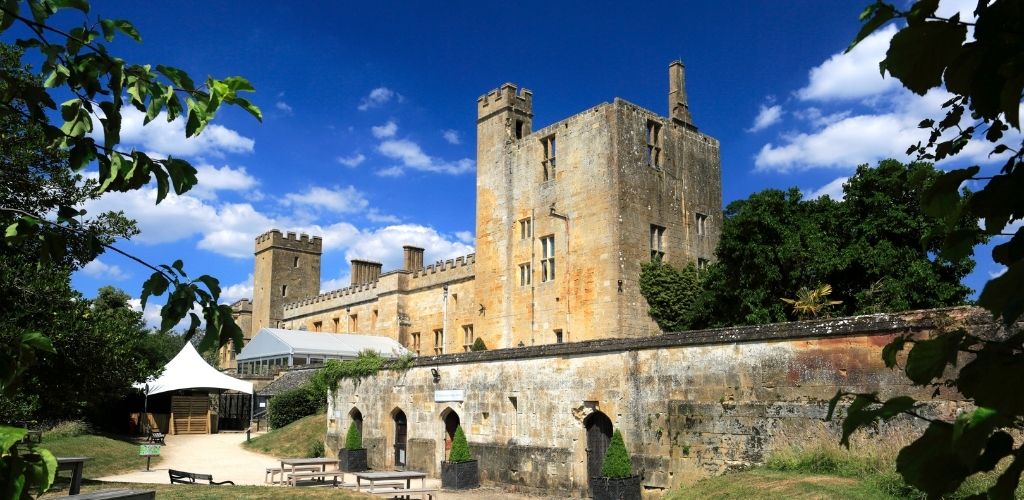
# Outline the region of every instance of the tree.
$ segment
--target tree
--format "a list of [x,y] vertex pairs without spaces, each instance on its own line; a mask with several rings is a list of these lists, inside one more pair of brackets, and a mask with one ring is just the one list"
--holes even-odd
[[[911,145],[907,152],[934,162],[956,156],[972,141],[994,143],[990,156],[1004,162],[1001,170],[984,176],[979,165],[953,170],[940,176],[919,198],[924,212],[942,219],[946,225],[927,236],[926,241],[937,241],[942,256],[952,260],[968,255],[979,240],[987,236],[1011,236],[993,248],[993,259],[1007,270],[987,283],[977,302],[1008,326],[1004,335],[979,337],[960,327],[927,338],[900,335],[883,349],[883,361],[891,368],[896,366],[902,351],[908,347],[902,371],[915,385],[946,387],[959,392],[976,407],[950,421],[929,418],[925,432],[898,453],[897,469],[905,481],[935,498],[957,490],[967,477],[1000,468],[1001,472],[987,493],[990,498],[1012,498],[1024,471],[1024,444],[1014,442],[1024,428],[1024,334],[1013,326],[1024,311],[1024,230],[1002,233],[1024,216],[1024,200],[1020,195],[1024,180],[1024,142],[1008,145],[1002,141],[1011,127],[1021,132],[1019,112],[1024,91],[1024,3],[1014,0],[979,1],[974,12],[975,22],[964,21],[959,14],[946,18],[937,15],[939,0],[918,0],[906,11],[880,1],[868,6],[861,15],[863,26],[849,48],[896,18],[906,22],[893,37],[880,69],[899,80],[907,89],[922,95],[942,86],[954,95],[941,106],[946,115],[938,122],[926,117],[919,126],[930,131],[928,141]],[[842,444],[848,444],[849,435],[860,428],[903,415],[921,418],[917,409],[923,404],[906,395],[882,401],[874,394],[848,394],[841,391],[830,401],[829,419],[840,401],[853,396],[843,423]],[[984,219],[984,225],[962,226],[958,220],[966,213]],[[960,187],[970,179],[982,187],[972,193]]]
[[467,462],[472,460],[467,440],[460,424],[456,429],[449,452],[448,461],[454,463],[458,463]]
[[605,455],[601,473],[602,477],[614,479],[620,479],[632,477],[632,464],[628,452],[625,447],[623,438],[620,431],[616,429],[613,434]]
[[642,264],[639,285],[641,292],[646,298],[649,308],[649,313],[663,331],[673,332],[686,330],[695,323],[697,312],[696,306],[703,289],[697,269],[691,264],[680,270],[658,260]]
[[363,449],[361,434],[355,422],[352,422],[347,432],[344,449],[351,450]]

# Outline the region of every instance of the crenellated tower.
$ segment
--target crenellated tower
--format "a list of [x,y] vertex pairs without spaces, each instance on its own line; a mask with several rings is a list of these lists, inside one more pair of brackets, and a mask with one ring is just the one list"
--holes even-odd
[[283,235],[278,229],[274,229],[257,237],[255,241],[255,254],[254,285],[252,307],[252,328],[248,335],[253,336],[263,327],[277,327],[282,318],[282,306],[286,303],[319,295],[322,246],[322,237],[311,237],[305,234],[297,235],[293,231]]

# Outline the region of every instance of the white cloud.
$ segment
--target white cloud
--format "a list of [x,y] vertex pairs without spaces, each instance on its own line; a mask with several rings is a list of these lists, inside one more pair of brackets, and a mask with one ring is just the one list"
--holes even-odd
[[851,169],[857,165],[888,157],[903,158],[907,147],[921,138],[921,132],[913,118],[896,114],[863,115],[846,118],[814,132],[794,134],[784,138],[784,144],[776,145],[771,143],[764,145],[755,158],[755,169],[761,171],[771,170],[785,172],[795,169],[822,168],[834,168]]
[[97,258],[85,265],[81,270],[84,274],[96,279],[111,281],[119,281],[127,279],[130,276],[117,265],[107,264]]
[[366,214],[366,218],[372,222],[379,223],[390,223],[392,224],[401,222],[400,218],[396,216],[382,213],[376,208],[370,208]]
[[781,105],[776,104],[776,105],[769,106],[761,105],[759,113],[755,119],[754,123],[748,132],[757,132],[777,123],[780,121],[783,113]]
[[456,238],[461,242],[469,244],[473,243],[473,233],[469,231],[460,231],[455,233]]
[[359,165],[365,161],[366,157],[362,154],[356,153],[357,154],[347,157],[337,157],[337,161],[341,164],[348,167],[355,167]]
[[412,224],[387,226],[370,232],[364,232],[346,252],[346,261],[358,258],[371,259],[382,263],[384,270],[399,268],[403,261],[403,245],[414,245],[425,249],[425,265],[437,260],[443,260],[465,255],[474,251],[472,246],[448,238],[430,227]]
[[386,87],[381,87],[373,88],[368,95],[362,99],[357,108],[361,111],[365,111],[369,109],[378,107],[383,105],[394,99],[401,101],[402,97],[401,95]]
[[251,153],[254,148],[254,140],[243,136],[237,132],[217,124],[208,125],[200,135],[186,139],[184,120],[180,117],[171,122],[166,122],[166,114],[162,113],[147,125],[142,125],[145,115],[132,107],[124,107],[122,111],[121,139],[123,144],[137,146],[146,151],[152,151],[163,156],[169,155],[191,157],[221,157],[229,153]]
[[383,125],[371,127],[371,132],[373,136],[379,139],[386,138],[394,137],[398,129],[397,124],[393,121],[389,121]]
[[451,129],[446,130],[442,131],[442,135],[445,140],[450,144],[457,145],[461,143],[460,136],[459,132],[455,130]]
[[839,177],[819,188],[805,195],[806,199],[816,199],[825,196],[829,196],[831,199],[839,201],[844,199],[843,185],[848,179],[848,177]]
[[381,169],[376,172],[376,175],[383,177],[401,177],[404,173],[404,169],[399,166],[393,166],[387,168]]
[[990,279],[994,279],[1001,276],[1008,270],[1008,266],[999,266],[998,268],[989,272]]
[[225,286],[222,286],[220,300],[221,303],[230,304],[242,298],[250,299],[253,297],[254,283],[254,276],[251,272],[245,281]]
[[[401,170],[393,171],[397,168],[409,168],[422,171],[451,174],[455,175],[469,172],[474,169],[474,162],[467,158],[450,162],[427,155],[417,143],[405,139],[385,140],[378,147],[378,152],[387,157],[401,161],[402,165],[387,170],[392,174],[400,175]],[[384,173],[379,170],[378,175],[390,175]]]
[[369,203],[363,194],[353,186],[326,188],[315,186],[302,193],[287,193],[280,202],[286,206],[305,206],[340,213],[349,213],[358,212],[366,209]]
[[293,108],[287,103],[283,101],[277,101],[275,104],[275,108],[289,115],[293,113]]
[[337,278],[321,281],[320,288],[320,293],[325,293],[347,287],[351,285],[351,274],[343,274]]
[[[156,304],[151,301],[147,301],[145,311],[143,311],[143,320],[147,328],[158,329],[160,326],[162,319],[160,315],[160,311],[163,306],[162,304]],[[136,298],[129,300],[129,304],[134,311],[141,311],[141,299]]]
[[820,65],[810,70],[809,83],[795,93],[800,100],[810,100],[825,101],[863,98],[881,94],[900,88],[900,82],[893,77],[883,78],[878,69],[878,63],[884,58],[891,39],[897,31],[896,25],[890,24],[865,38],[851,52],[835,54]]
[[219,168],[206,164],[196,166],[198,183],[187,193],[201,199],[211,199],[216,198],[216,191],[250,191],[260,183],[256,178],[248,174],[245,167],[234,168],[225,165]]

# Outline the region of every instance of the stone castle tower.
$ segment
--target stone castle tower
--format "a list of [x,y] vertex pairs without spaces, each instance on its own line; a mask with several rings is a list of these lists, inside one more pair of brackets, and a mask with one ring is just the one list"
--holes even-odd
[[[422,248],[407,247],[403,268],[383,271],[379,262],[353,259],[351,287],[319,293],[321,240],[273,230],[257,237],[250,336],[267,326],[335,333],[355,333],[390,336],[421,356],[467,350],[475,338],[482,338],[490,349],[606,338],[646,336],[659,333],[638,286],[641,264],[657,259],[680,267],[692,262],[701,268],[713,258],[721,227],[721,183],[719,141],[698,131],[687,103],[684,66],[678,60],[669,65],[667,117],[617,98],[534,131],[532,93],[509,82],[477,99],[476,254],[425,265]],[[235,312],[245,317],[244,303]]]
[[283,235],[278,229],[273,229],[256,238],[255,249],[254,284],[252,306],[252,332],[257,332],[263,327],[277,328],[283,318],[283,304],[319,294],[321,270],[322,238],[316,236],[311,238],[305,234],[297,235],[293,231]]

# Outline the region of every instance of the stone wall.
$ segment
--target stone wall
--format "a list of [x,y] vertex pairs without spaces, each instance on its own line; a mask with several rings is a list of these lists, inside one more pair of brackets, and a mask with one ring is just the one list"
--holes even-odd
[[[940,325],[960,323],[976,331],[995,328],[978,309],[958,308],[818,321],[676,333],[633,339],[612,339],[420,358],[407,371],[384,371],[355,385],[344,381],[329,402],[328,447],[339,448],[353,407],[360,410],[373,468],[394,467],[394,415],[401,410],[408,418],[409,467],[437,475],[444,448],[443,413],[449,409],[457,413],[486,483],[499,483],[525,490],[540,489],[581,496],[587,492],[587,444],[584,421],[599,412],[609,417],[615,429],[620,429],[646,490],[656,492],[733,468],[759,462],[778,443],[776,437],[821,420],[836,389],[879,392],[882,397],[908,393],[927,399],[931,390],[912,387],[900,372],[886,369],[879,358],[882,347],[894,336],[902,333],[931,334]],[[950,413],[960,404],[956,395],[941,394],[932,411]]]

